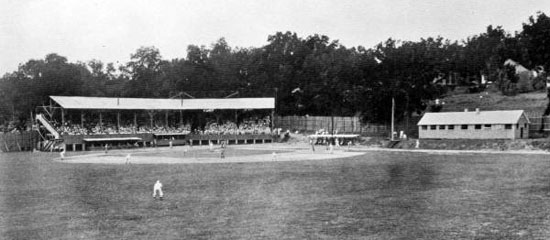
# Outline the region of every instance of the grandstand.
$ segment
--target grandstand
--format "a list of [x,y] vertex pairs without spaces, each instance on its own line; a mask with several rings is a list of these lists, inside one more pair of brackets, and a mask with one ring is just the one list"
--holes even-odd
[[187,144],[198,145],[207,144],[211,141],[217,143],[224,141],[229,144],[264,143],[273,141],[273,112],[275,104],[274,98],[220,98],[198,99],[163,99],[129,98],[88,97],[76,96],[50,96],[50,105],[38,107],[40,113],[36,114],[37,128],[41,140],[36,143],[39,149],[46,151],[65,149],[74,151],[79,150],[99,149],[106,145],[115,148],[123,148],[156,146],[181,145]]

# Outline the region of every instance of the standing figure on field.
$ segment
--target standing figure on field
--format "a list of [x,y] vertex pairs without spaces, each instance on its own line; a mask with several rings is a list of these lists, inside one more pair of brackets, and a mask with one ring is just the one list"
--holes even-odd
[[153,196],[156,200],[157,195],[158,195],[160,200],[163,200],[162,184],[158,179],[154,185],[154,191]]
[[220,158],[223,159],[225,158],[225,148],[221,148],[220,153]]
[[127,154],[126,159],[125,165],[126,164],[130,164],[130,159],[131,155],[129,154]]
[[60,152],[60,156],[61,160],[64,160],[65,154],[65,148],[62,148],[64,149]]

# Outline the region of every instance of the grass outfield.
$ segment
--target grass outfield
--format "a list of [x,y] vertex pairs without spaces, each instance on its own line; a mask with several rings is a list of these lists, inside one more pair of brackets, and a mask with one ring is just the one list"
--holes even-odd
[[[59,156],[55,153],[1,153],[0,158],[0,227],[1,239],[282,239],[550,239],[550,163],[547,155],[487,154],[452,154],[448,155],[404,152],[368,152],[364,155],[343,159],[285,162],[134,165],[70,164],[50,160]],[[152,187],[158,177],[164,183],[165,201],[155,201],[152,197]]]

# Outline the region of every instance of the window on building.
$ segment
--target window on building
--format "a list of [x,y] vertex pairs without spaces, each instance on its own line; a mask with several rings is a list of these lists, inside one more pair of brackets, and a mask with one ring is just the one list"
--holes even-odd
[[431,130],[435,130],[436,129],[436,125],[431,125],[430,128]]
[[461,125],[461,129],[464,130],[468,129],[468,125]]
[[445,125],[440,125],[439,128],[440,130],[444,130],[445,129]]
[[505,129],[512,129],[512,124],[505,124]]
[[482,125],[480,124],[476,124],[475,127],[476,130],[480,130]]
[[427,125],[422,125],[421,128],[422,126],[422,130],[427,130],[428,129]]
[[491,124],[484,124],[484,129],[491,129]]
[[449,130],[454,130],[454,125],[448,125],[447,128]]

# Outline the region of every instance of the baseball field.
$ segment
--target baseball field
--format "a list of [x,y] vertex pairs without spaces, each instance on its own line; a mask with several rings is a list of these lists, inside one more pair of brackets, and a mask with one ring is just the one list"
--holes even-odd
[[[62,161],[57,153],[0,153],[0,230],[2,239],[546,239],[550,238],[550,158],[549,154],[394,151],[380,151],[355,147],[335,150],[332,154],[322,147],[313,152],[305,145],[267,144],[231,146],[224,152],[225,158],[221,159],[219,147],[210,152],[209,147],[114,150],[107,152],[68,152]],[[164,201],[156,200],[152,197],[155,180],[163,182]],[[130,153],[130,164],[125,163]]]

